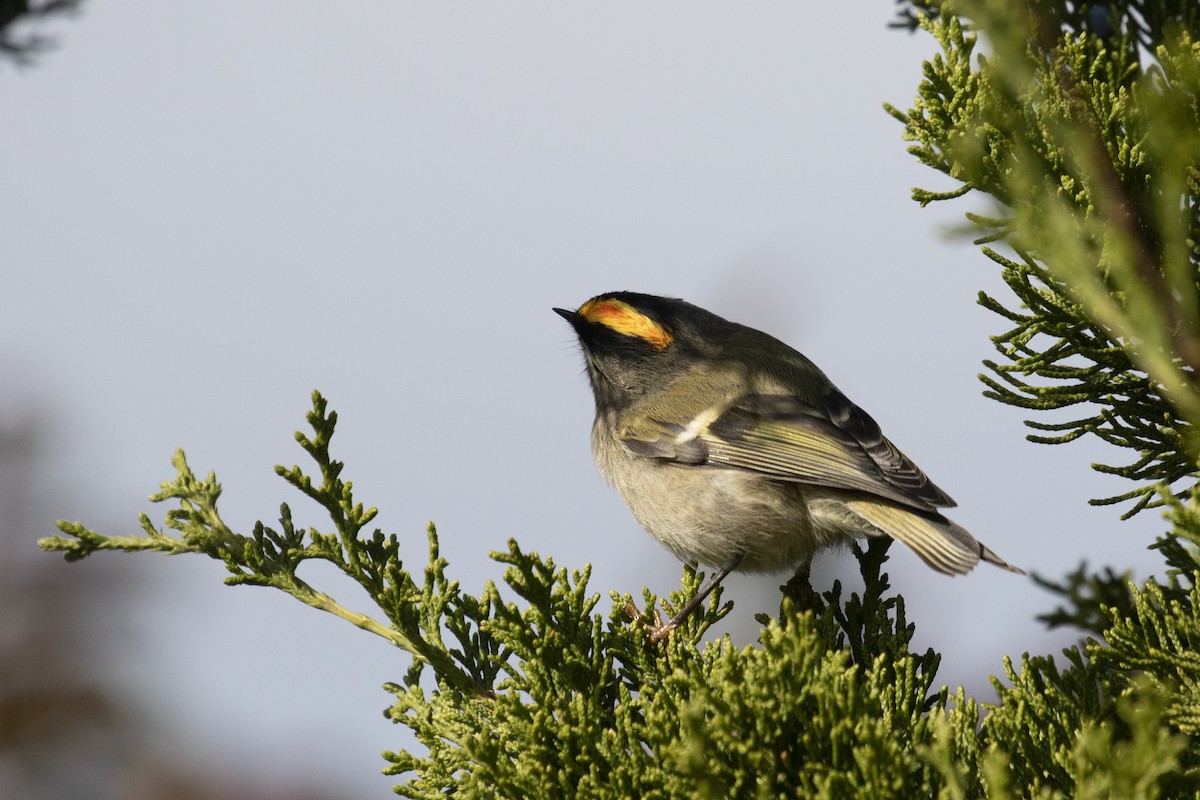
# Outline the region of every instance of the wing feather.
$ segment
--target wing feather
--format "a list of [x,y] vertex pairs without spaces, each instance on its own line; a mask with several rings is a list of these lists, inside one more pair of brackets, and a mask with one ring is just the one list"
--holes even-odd
[[924,511],[955,505],[953,500],[930,480],[915,464],[885,438],[873,419],[833,387],[825,395],[827,410],[821,410],[792,395],[748,394],[722,410],[708,409],[686,424],[644,420],[637,431],[623,431],[622,440],[634,452],[643,456],[693,466],[721,466],[748,470],[773,479],[867,492]]

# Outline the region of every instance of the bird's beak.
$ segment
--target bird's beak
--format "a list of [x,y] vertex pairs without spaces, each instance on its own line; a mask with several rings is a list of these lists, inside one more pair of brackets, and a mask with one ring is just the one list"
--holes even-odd
[[578,313],[576,311],[559,308],[553,308],[552,310],[573,325],[578,321],[579,317]]

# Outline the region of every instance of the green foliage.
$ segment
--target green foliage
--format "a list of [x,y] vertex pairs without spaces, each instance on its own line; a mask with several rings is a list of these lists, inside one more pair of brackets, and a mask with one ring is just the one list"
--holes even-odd
[[[487,655],[472,636],[473,615],[465,614],[457,631],[463,639],[463,651],[451,653],[442,645],[442,620],[448,607],[458,599],[458,586],[445,580],[432,525],[429,531],[429,562],[420,585],[402,565],[397,537],[376,530],[368,537],[359,536],[378,512],[354,501],[351,483],[340,480],[343,464],[331,458],[327,447],[336,423],[336,412],[326,413],[325,399],[315,392],[308,420],[315,432],[312,438],[298,432],[294,437],[319,467],[322,482],[318,485],[298,467],[276,467],[276,473],[327,510],[333,525],[333,533],[296,527],[288,504],[281,505],[278,531],[258,521],[250,537],[233,532],[220,518],[216,504],[222,490],[213,473],[201,480],[193,473],[180,450],[171,461],[178,471],[174,481],[164,482],[152,502],[178,501],[179,507],[167,513],[163,530],[155,527],[147,515],[140,515],[141,536],[111,537],[101,535],[78,523],[60,522],[57,527],[70,538],[58,536],[39,541],[42,549],[63,552],[68,561],[79,560],[98,550],[155,551],[169,554],[200,553],[222,561],[230,574],[226,584],[268,586],[280,589],[313,607],[333,613],[438,667],[441,680],[463,690],[483,691],[494,671]],[[387,618],[390,626],[343,606],[296,575],[298,567],[306,560],[326,560],[362,586]]]
[[6,0],[0,3],[0,60],[6,58],[20,66],[27,66],[33,63],[36,56],[52,48],[55,42],[52,38],[34,33],[22,33],[26,29],[45,19],[59,15],[74,14],[81,7],[83,0]]
[[[695,797],[774,796],[799,790],[812,797],[902,797],[929,790],[930,771],[911,745],[913,731],[925,728],[926,711],[941,701],[929,692],[937,656],[908,653],[913,628],[904,624],[902,600],[884,597],[887,576],[880,574],[886,542],[859,553],[868,577],[868,592],[841,606],[839,585],[827,594],[824,610],[799,612],[786,600],[780,619],[767,622],[759,647],[735,648],[727,638],[697,646],[704,630],[724,612],[714,604],[660,649],[650,645],[645,627],[631,623],[632,597],[615,596],[609,617],[589,616],[598,598],[585,595],[586,575],[572,575],[515,549],[496,557],[510,565],[504,581],[530,604],[525,611],[502,603],[487,630],[513,658],[488,702],[446,691],[429,696],[413,682],[388,687],[398,698],[390,716],[408,725],[429,749],[428,757],[391,753],[392,773],[415,772],[417,777],[399,790],[407,797],[437,797],[451,783],[467,796],[539,797],[569,795],[592,797]],[[676,606],[699,588],[699,576],[688,570]],[[645,610],[652,610],[655,598],[645,597]]]
[[[923,204],[979,190],[1000,204],[989,215],[969,214],[986,255],[997,263],[1020,308],[981,293],[980,302],[1009,321],[1010,329],[993,338],[1002,362],[986,362],[993,376],[981,376],[995,400],[1043,412],[1082,406],[1073,418],[1031,421],[1034,442],[1059,443],[1092,434],[1135,454],[1127,464],[1095,466],[1138,482],[1138,488],[1096,503],[1136,500],[1129,513],[1162,502],[1160,486],[1174,486],[1183,495],[1194,483],[1200,396],[1192,377],[1200,364],[1196,278],[1200,257],[1196,236],[1200,218],[1200,7],[1193,3],[1148,2],[1113,5],[986,2],[937,3],[943,13],[934,21],[920,17],[919,24],[935,37],[943,52],[926,63],[917,101],[907,113],[888,107],[905,125],[911,153],[958,184],[950,191],[914,190],[914,198]],[[977,36],[970,25],[985,29],[993,54],[977,57]],[[1111,24],[1106,37],[1095,34],[1096,10]]]
[[[1125,463],[1093,465],[1137,484],[1128,492],[1092,502],[1103,504],[1133,500],[1125,515],[1165,504],[1172,527],[1153,545],[1166,559],[1168,582],[1133,586],[1128,573],[1090,573],[1084,564],[1060,582],[1037,579],[1065,602],[1043,619],[1052,625],[1072,624],[1094,634],[1061,669],[1050,660],[1025,658],[1018,672],[1008,663],[1000,706],[984,718],[979,734],[1012,758],[948,748],[949,734],[939,733],[935,752],[946,774],[953,755],[970,755],[993,796],[1182,796],[1197,792],[1195,733],[1200,711],[1196,578],[1200,522],[1197,510],[1200,326],[1200,5],[1160,0],[1103,4],[934,0],[901,4],[901,25],[931,33],[942,51],[926,63],[918,97],[908,112],[887,108],[902,123],[914,157],[952,179],[953,189],[913,191],[921,204],[982,192],[995,203],[985,214],[967,213],[982,252],[997,265],[1014,298],[1006,300],[981,293],[979,302],[1003,318],[1008,328],[992,339],[1002,359],[985,363],[992,374],[981,376],[990,397],[1040,414],[1029,422],[1032,441],[1057,445],[1091,434],[1125,451]],[[958,736],[975,728],[974,711],[960,721],[956,707],[948,718]]]
[[1032,579],[1042,587],[1064,598],[1065,602],[1053,611],[1037,617],[1050,628],[1073,626],[1099,636],[1109,625],[1109,610],[1115,610],[1124,617],[1133,611],[1133,600],[1130,588],[1131,574],[1128,570],[1120,575],[1107,567],[1102,574],[1089,572],[1086,561],[1066,576],[1062,582],[1057,582],[1035,575]]

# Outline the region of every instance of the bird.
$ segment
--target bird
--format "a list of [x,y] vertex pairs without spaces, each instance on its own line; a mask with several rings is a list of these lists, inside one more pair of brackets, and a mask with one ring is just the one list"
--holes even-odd
[[861,538],[886,536],[901,541],[937,573],[965,575],[981,561],[1024,575],[939,511],[957,504],[885,436],[874,419],[844,395],[814,363],[792,347],[762,331],[730,321],[684,300],[626,291],[595,295],[576,309],[552,308],[570,324],[580,344],[596,407],[590,445],[599,472],[617,490],[642,528],[682,561],[715,569],[709,581],[670,621],[653,627],[652,642],[667,638],[731,572],[777,573],[792,569],[804,587],[814,554]]

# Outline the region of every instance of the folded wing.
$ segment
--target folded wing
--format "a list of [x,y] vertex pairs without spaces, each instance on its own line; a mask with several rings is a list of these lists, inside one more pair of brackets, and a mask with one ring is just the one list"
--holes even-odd
[[691,466],[720,466],[748,470],[775,479],[864,492],[886,498],[923,512],[956,504],[883,435],[877,423],[834,388],[825,395],[826,409],[818,409],[791,395],[747,394],[728,408],[707,410],[685,424],[653,420],[623,434],[622,440],[632,451],[649,458],[668,460]]

